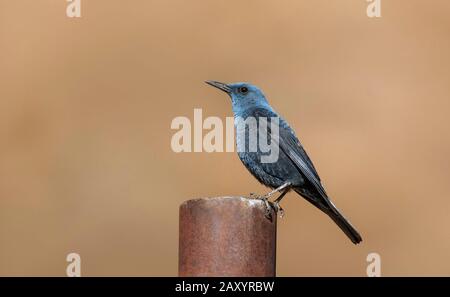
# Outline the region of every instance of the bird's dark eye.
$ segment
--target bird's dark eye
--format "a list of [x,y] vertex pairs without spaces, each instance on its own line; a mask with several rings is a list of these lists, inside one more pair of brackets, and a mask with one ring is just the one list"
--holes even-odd
[[248,92],[248,88],[244,86],[245,87],[241,87],[238,89],[240,93],[245,94]]

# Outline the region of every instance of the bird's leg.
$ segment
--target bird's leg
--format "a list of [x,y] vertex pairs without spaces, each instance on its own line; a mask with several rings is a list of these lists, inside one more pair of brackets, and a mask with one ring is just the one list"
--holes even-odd
[[286,188],[276,200],[275,199],[273,203],[274,205],[277,213],[279,210],[280,214],[281,219],[284,215],[284,211],[280,204],[280,202],[285,195],[289,192],[290,188]]
[[[268,219],[271,219],[271,209],[273,208],[276,212],[280,211],[281,217],[284,213],[284,211],[279,204],[280,198],[281,197],[282,198],[290,189],[291,183],[289,182],[284,183],[284,184],[265,195],[257,197],[257,199],[260,199],[264,201],[266,209],[266,213],[265,214]],[[268,200],[270,196],[279,191],[283,193],[275,201],[275,207],[271,207],[269,200]]]
[[275,189],[268,193],[269,194],[264,195],[265,198],[269,198],[271,196],[275,193],[277,192],[281,192],[283,190],[287,188],[289,189],[291,185],[291,183],[289,182],[287,182],[285,183],[279,187]]

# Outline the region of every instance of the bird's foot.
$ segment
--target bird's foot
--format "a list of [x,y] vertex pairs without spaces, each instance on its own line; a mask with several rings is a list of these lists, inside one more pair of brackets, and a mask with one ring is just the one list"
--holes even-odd
[[268,200],[270,196],[271,195],[265,194],[267,195],[260,195],[256,193],[250,192],[252,193],[250,193],[248,198],[253,199],[263,200],[267,200],[268,202]]
[[281,218],[283,218],[285,214],[285,212],[283,208],[281,207],[280,203],[275,201],[275,202],[271,203],[273,204],[273,207],[275,211],[275,213],[278,213],[279,211],[280,217]]
[[272,219],[272,215],[271,215],[273,207],[270,205],[270,201],[268,199],[269,196],[267,195],[259,195],[255,193],[250,193],[250,197],[248,198],[261,200],[264,202],[265,206],[265,216],[270,220]]
[[275,214],[279,213],[280,217],[280,218],[284,218],[285,212],[278,201],[270,202],[268,198],[272,195],[267,194],[263,195],[259,195],[255,193],[250,193],[249,198],[254,199],[262,200],[264,202],[265,206],[265,215],[270,221],[272,218],[272,210],[274,210]]
[[265,206],[265,217],[270,220],[272,220],[272,208],[268,199],[266,196],[260,196],[259,200],[260,199],[264,202]]
[[259,199],[261,196],[253,192],[252,191],[249,195],[249,198],[254,199]]

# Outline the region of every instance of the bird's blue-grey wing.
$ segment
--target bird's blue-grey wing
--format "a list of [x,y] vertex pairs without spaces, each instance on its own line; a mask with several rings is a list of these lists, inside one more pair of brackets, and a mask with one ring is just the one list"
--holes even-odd
[[303,148],[298,140],[293,133],[291,133],[290,129],[287,129],[280,126],[279,135],[279,146],[280,150],[284,152],[299,169],[309,182],[313,185],[323,198],[328,198],[328,197],[319,177],[311,161]]
[[320,178],[311,160],[304,149],[294,132],[287,124],[287,123],[283,121],[283,123],[279,126],[284,126],[283,129],[287,129],[288,131],[292,135],[286,136],[294,142],[293,146],[298,150],[298,154],[302,157],[306,164],[309,170],[311,170],[316,179],[320,182]]
[[[295,165],[305,177],[314,187],[321,196],[328,201],[328,197],[317,172],[311,160],[293,131],[285,121],[274,112],[266,109],[261,108],[254,111],[254,115],[257,117],[267,117],[265,118],[275,117],[279,117],[279,127],[278,135],[275,135],[275,131],[270,131],[272,141],[278,142],[280,153],[285,154]],[[267,128],[271,128],[269,124]]]

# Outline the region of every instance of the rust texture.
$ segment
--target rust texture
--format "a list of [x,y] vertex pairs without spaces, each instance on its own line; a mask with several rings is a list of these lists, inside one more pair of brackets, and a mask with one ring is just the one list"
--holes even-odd
[[276,214],[272,211],[272,221],[265,216],[265,206],[263,201],[241,197],[217,197],[191,200],[184,202],[180,207],[179,238],[179,276],[275,276],[276,258]]

